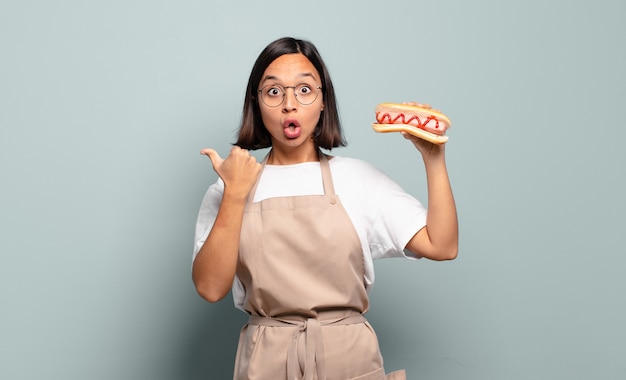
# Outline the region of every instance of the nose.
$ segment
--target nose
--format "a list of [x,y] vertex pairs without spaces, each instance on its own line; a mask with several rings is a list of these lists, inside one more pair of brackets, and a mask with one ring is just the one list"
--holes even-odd
[[[284,100],[283,105],[283,109],[286,111],[290,111],[295,109],[298,102],[296,98],[295,89],[296,88],[289,87],[285,89]],[[290,95],[288,89],[291,89],[294,93]]]

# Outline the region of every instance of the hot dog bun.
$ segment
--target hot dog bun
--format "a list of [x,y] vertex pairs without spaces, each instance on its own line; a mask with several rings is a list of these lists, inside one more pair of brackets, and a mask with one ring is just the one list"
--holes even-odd
[[376,122],[371,125],[376,132],[382,133],[403,131],[412,135],[436,144],[443,144],[448,141],[448,137],[445,133],[451,124],[449,119],[439,111],[413,104],[387,103],[381,103],[376,108]]

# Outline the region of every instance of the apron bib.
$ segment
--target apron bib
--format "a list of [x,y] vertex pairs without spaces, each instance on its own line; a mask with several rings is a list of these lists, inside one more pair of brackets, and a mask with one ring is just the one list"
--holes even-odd
[[369,302],[364,283],[364,262],[361,244],[356,231],[334,190],[328,159],[320,152],[320,164],[325,194],[271,198],[258,202],[252,202],[257,185],[250,191],[242,225],[237,276],[245,288],[244,308],[250,315],[250,321],[241,329],[233,379],[238,380],[340,380],[357,379],[361,380],[406,379],[402,370],[385,376],[377,336],[362,314],[368,310]]

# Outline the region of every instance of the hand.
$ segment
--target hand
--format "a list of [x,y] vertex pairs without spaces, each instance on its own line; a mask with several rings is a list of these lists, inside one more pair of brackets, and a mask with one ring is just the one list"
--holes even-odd
[[432,108],[429,104],[421,103],[419,103],[411,101],[412,102],[402,102],[402,104],[407,105],[415,106],[417,107],[429,109],[433,109]]
[[[440,155],[443,156],[445,150],[444,147],[445,144],[434,144],[430,142],[417,137],[405,132],[401,132],[402,136],[407,139],[411,141],[421,154],[424,159],[426,159]],[[440,112],[440,111],[432,109],[432,107],[428,104],[413,102],[403,102],[402,104],[420,107],[426,109],[430,109],[434,111]]]
[[418,107],[433,110],[431,111],[441,112],[441,111],[434,109],[428,104],[423,103],[411,102],[403,102],[402,104],[414,106]]
[[215,171],[225,183],[225,192],[227,191],[234,195],[242,197],[246,197],[256,182],[258,176],[261,171],[261,164],[257,162],[255,157],[251,156],[248,150],[242,149],[235,145],[231,150],[228,156],[224,160],[213,148],[202,149],[201,153],[209,157]]

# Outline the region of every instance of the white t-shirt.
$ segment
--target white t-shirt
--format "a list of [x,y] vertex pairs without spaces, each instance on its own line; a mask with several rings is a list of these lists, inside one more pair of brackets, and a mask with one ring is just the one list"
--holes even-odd
[[[417,258],[409,251],[404,249],[411,238],[426,225],[427,210],[417,199],[407,193],[384,173],[366,162],[358,159],[336,156],[329,160],[335,191],[341,201],[359,236],[363,250],[365,266],[365,282],[368,289],[374,284],[373,259],[395,257]],[[254,203],[271,197],[284,196],[315,195],[324,194],[320,165],[318,161],[290,165],[266,165],[261,175],[254,198]],[[215,220],[223,194],[224,186],[222,179],[218,179],[207,191],[202,201],[197,220],[193,258],[195,258],[207,237]],[[233,295],[236,307],[243,309],[244,289],[236,275],[233,287]]]

